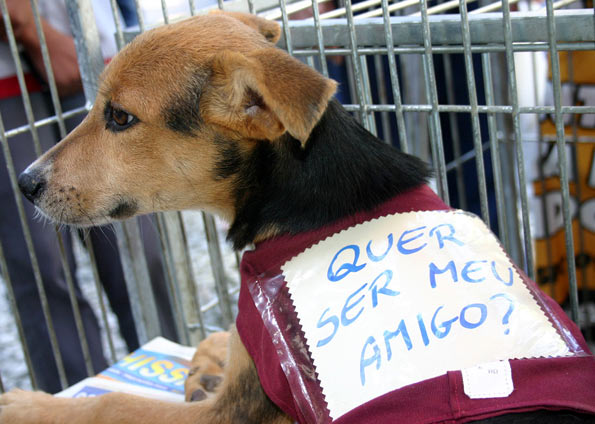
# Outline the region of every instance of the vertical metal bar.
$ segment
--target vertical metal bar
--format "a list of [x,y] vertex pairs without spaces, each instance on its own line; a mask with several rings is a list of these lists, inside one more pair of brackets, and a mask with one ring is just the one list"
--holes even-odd
[[329,76],[328,72],[328,68],[325,51],[323,36],[320,21],[319,5],[318,0],[312,0],[312,9],[317,41],[318,47],[319,57],[321,65],[321,69],[324,76],[327,77]]
[[207,242],[212,270],[215,281],[215,285],[219,300],[219,302],[223,317],[223,323],[224,327],[228,327],[233,321],[233,315],[231,307],[231,301],[226,276],[223,267],[223,261],[221,253],[218,235],[214,217],[202,212]]
[[140,3],[140,0],[134,0],[137,17],[140,33],[144,32],[146,29],[146,27],[144,22],[144,18],[142,10]]
[[161,0],[162,12],[164,20],[164,24],[169,24],[169,15],[168,13],[166,0]]
[[[537,159],[536,157],[538,175],[541,192],[539,196],[540,204],[540,208],[542,215],[544,233],[544,237],[546,248],[546,261],[548,266],[547,270],[548,294],[553,297],[555,296],[554,291],[555,288],[553,283],[555,282],[553,268],[551,232],[549,222],[547,218],[547,208],[546,204],[547,194],[545,177],[543,171],[543,165],[541,160],[542,154],[542,147],[547,144],[544,139],[539,115],[535,114],[535,120],[534,125],[538,132],[538,136]],[[538,53],[531,53],[532,80],[533,78],[534,106],[539,104],[538,84],[539,85],[537,70],[537,57]]]
[[[165,251],[170,257],[170,261],[173,275],[172,282],[176,282],[180,293],[185,294],[182,296],[176,296],[174,300],[180,310],[187,335],[189,343],[195,344],[207,335],[204,330],[204,319],[200,309],[200,304],[190,258],[188,254],[188,245],[184,228],[183,219],[180,212],[167,212],[160,214],[159,218],[161,233],[164,237],[161,244],[169,248]],[[200,325],[200,332],[198,336],[194,332],[190,333],[188,323],[193,323],[197,321]]]
[[122,24],[120,19],[120,15],[119,8],[115,0],[110,0],[111,7],[113,19],[115,24],[116,33],[115,37],[116,39],[117,47],[118,51],[124,47],[125,43],[122,28]]
[[[588,282],[589,276],[587,269],[588,264],[585,260],[581,260],[579,266],[581,281],[581,291],[583,295],[583,302],[585,302],[589,299],[590,293]],[[572,128],[572,135],[573,141],[571,155],[572,168],[578,172],[577,150],[579,145],[578,142],[578,132],[576,119],[573,119]],[[591,314],[586,310],[584,314],[584,321],[580,321],[584,329],[584,335],[588,342],[593,341],[593,334]],[[585,250],[584,227],[580,219],[578,219],[578,257],[583,257]],[[579,182],[577,177],[575,186],[576,190],[575,194],[577,199],[582,199],[582,193],[581,182]],[[569,51],[569,57],[571,52]]]
[[79,339],[88,376],[91,376],[95,374],[91,358],[90,351],[84,328],[76,294],[74,283],[66,255],[66,250],[64,244],[63,237],[56,225],[55,231],[57,235],[61,261],[68,290],[71,306],[73,310],[73,314],[76,328]]
[[142,344],[161,334],[159,319],[145,256],[137,220],[133,219],[120,223],[113,224],[116,231],[119,250],[129,297],[140,343]]
[[[385,76],[382,58],[380,55],[374,55],[373,59],[374,61],[375,78],[377,83],[377,87],[379,103],[384,105],[388,105],[387,89],[385,81]],[[381,125],[385,142],[392,145],[392,140],[389,114],[386,110],[380,113]]]
[[[366,55],[359,56],[361,68],[362,83],[364,104],[367,111],[369,105],[373,104],[371,93],[371,86],[370,82]],[[375,117],[373,112],[368,112],[366,114],[368,123],[367,128],[372,134],[377,135],[377,130]]]
[[[546,243],[546,260],[549,267],[548,269],[547,280],[549,284],[549,293],[553,298],[555,295],[555,273],[551,267],[553,263],[553,255],[552,248],[551,231],[548,218],[547,217],[547,188],[546,179],[543,170],[543,165],[540,160],[542,143],[547,144],[543,139],[541,128],[540,131],[540,135],[538,151],[538,176],[539,178],[541,191],[540,200],[541,211],[543,219],[544,229],[544,236]],[[539,128],[539,117],[537,114],[537,124]]]
[[24,73],[17,44],[14,35],[6,3],[6,0],[0,0],[0,7],[3,16],[6,35],[8,40],[11,53],[15,64],[17,77],[24,105],[27,122],[31,131],[35,152],[37,156],[40,156],[42,152],[41,143],[40,145],[37,129],[34,124],[35,120],[24,76]]
[[37,0],[31,0],[31,5],[38,37],[39,39],[42,57],[48,80],[48,84],[50,89],[50,93],[55,113],[58,120],[58,126],[60,135],[63,139],[66,135],[66,130],[58,92],[47,46],[45,35],[42,26],[41,19],[39,13],[38,4]]
[[[420,104],[427,103],[427,98],[426,88],[423,71],[423,55],[401,55],[398,60],[402,70],[402,80],[403,104]],[[429,118],[427,113],[423,112],[413,112],[404,115],[405,125],[410,153],[420,157],[430,162],[431,158],[429,138]]]
[[401,150],[407,154],[409,151],[408,142],[403,110],[397,67],[394,50],[394,45],[392,32],[392,28],[390,20],[390,15],[388,11],[388,0],[382,0],[383,19],[389,66],[389,71],[393,95],[393,100],[395,104],[396,108],[395,112],[400,143]]
[[[512,115],[496,113],[497,128],[500,128],[498,135],[499,146],[503,195],[505,199],[513,199],[513,201],[507,201],[503,206],[506,212],[507,225],[505,229],[509,242],[505,247],[511,258],[519,264],[524,264],[524,251],[522,245],[522,233],[519,206],[520,192],[519,194],[518,174],[515,163],[514,143],[510,142],[513,136]],[[492,78],[494,89],[494,104],[512,104],[508,79],[506,53],[496,53],[491,55],[491,67],[493,71]]]
[[[454,92],[454,79],[452,73],[452,67],[451,56],[448,54],[443,54],[442,56],[444,64],[444,73],[446,86],[447,102],[450,104],[455,104],[456,100]],[[465,188],[465,184],[463,172],[463,163],[457,160],[455,170],[458,201],[459,207],[464,210],[467,210],[467,198]],[[461,142],[457,118],[457,114],[453,112],[449,112],[448,115],[449,119],[450,131],[453,147],[453,152],[455,159],[460,158],[462,154],[461,149]]]
[[[577,152],[579,148],[578,123],[577,117],[573,116],[571,127],[572,133],[572,142],[571,147],[572,151],[571,155],[572,167],[575,171],[575,174],[578,174],[578,165]],[[589,298],[589,286],[588,282],[589,276],[587,269],[588,264],[586,260],[581,260],[580,265],[580,272],[583,298],[586,302]],[[574,93],[577,89],[574,77],[574,56],[572,51],[567,51],[568,82],[571,86]],[[584,226],[582,220],[578,218],[578,253],[579,257],[583,255],[585,251]],[[587,311],[584,315],[585,321],[583,322],[585,330],[585,336],[588,342],[593,340],[593,333],[591,315]],[[575,194],[580,203],[582,197],[582,193],[583,187],[578,175],[575,175]]]
[[84,232],[84,240],[86,249],[89,256],[94,283],[99,303],[101,315],[107,337],[110,354],[110,358],[112,363],[116,362],[117,359],[113,340],[107,316],[105,304],[104,293],[102,289],[101,281],[98,273],[94,251],[90,236],[88,230]]
[[285,38],[287,51],[291,55],[293,55],[293,49],[291,33],[289,26],[289,20],[286,7],[286,0],[279,0],[280,10],[281,8],[282,18],[283,30]]
[[[500,150],[497,132],[497,125],[495,113],[489,112],[487,116],[489,139],[490,144],[496,202],[498,226],[500,237],[505,247],[509,245],[509,236],[507,231],[506,212],[504,207],[505,203],[500,156]],[[483,53],[482,59],[484,82],[484,87],[487,107],[495,105],[493,89],[492,68],[489,53]]]
[[241,261],[241,253],[237,251],[234,251],[233,254],[234,254],[235,262],[238,272],[237,277],[237,281],[241,281],[241,267],[240,269]]
[[480,207],[483,219],[489,227],[489,213],[487,193],[485,169],[483,157],[483,150],[478,111],[478,104],[475,79],[471,49],[470,32],[467,11],[466,0],[459,0],[459,7],[461,19],[461,28],[463,43],[468,93],[471,109],[472,129],[475,153],[476,167],[478,176]]
[[359,113],[362,124],[369,130],[369,124],[367,117],[368,112],[365,103],[365,97],[360,66],[360,57],[357,50],[357,42],[353,17],[353,13],[351,4],[351,0],[346,0],[345,3],[350,39],[351,56],[353,64],[353,68],[355,83],[357,100],[360,107]]
[[[189,7],[191,16],[195,16],[196,14],[196,9],[195,0],[189,0]],[[251,10],[250,13],[253,13]]]
[[166,226],[165,217],[163,213],[158,213],[153,216],[157,226],[163,260],[163,266],[169,290],[172,296],[172,308],[174,315],[174,320],[179,337],[182,343],[189,344],[189,338],[188,327],[183,312],[183,308],[181,304],[176,275],[176,268],[173,262],[173,256],[175,256],[168,242],[168,233]]
[[511,25],[509,0],[503,0],[503,5],[502,9],[504,17],[503,26],[508,78],[509,94],[511,99],[513,111],[513,128],[515,140],[516,160],[517,162],[519,185],[518,191],[520,195],[524,245],[526,270],[531,279],[535,279],[534,259],[534,255],[531,231],[529,218],[528,201],[524,158],[520,125],[518,95],[516,81],[516,74],[512,44],[512,30]]
[[430,28],[429,24],[427,8],[427,0],[420,0],[421,7],[422,29],[425,50],[423,58],[424,77],[426,88],[426,94],[429,98],[432,108],[429,121],[430,131],[430,140],[432,151],[433,163],[437,170],[437,183],[438,193],[442,198],[446,204],[450,204],[447,180],[443,145],[442,144],[442,133],[439,113],[438,110],[438,97],[436,85],[432,53]]
[[[346,72],[347,80],[347,86],[349,90],[349,95],[352,102],[358,102],[358,93],[356,87],[353,60],[352,56],[344,56]],[[356,111],[358,112],[354,112],[354,116],[362,122],[360,111]]]
[[98,86],[98,78],[104,66],[101,50],[99,34],[97,28],[92,7],[89,0],[66,0],[68,14],[73,32],[76,50],[79,63],[80,72],[85,96],[89,105],[94,102]]
[[11,311],[15,321],[24,356],[27,369],[33,390],[37,390],[37,381],[33,369],[29,348],[26,340],[21,318],[16,301],[12,283],[2,245],[0,242],[0,272],[4,279]]
[[[0,138],[12,189],[20,220],[31,263],[35,281],[40,299],[42,310],[48,331],[50,342],[62,388],[68,387],[62,356],[60,352],[45,290],[43,283],[39,266],[35,252],[21,197],[19,193],[17,178],[8,141],[5,134],[5,129],[2,117],[0,115]],[[2,1],[3,7],[5,6],[4,0]]]
[[174,319],[181,342],[185,344],[190,344],[190,338],[188,324],[186,320],[183,307],[180,297],[179,284],[176,277],[176,267],[173,258],[174,255],[173,250],[169,245],[168,240],[169,231],[167,229],[164,214],[160,213],[154,215],[157,226],[160,241],[160,245],[163,258],[164,271],[170,292],[172,295],[172,308],[174,312]]
[[[555,296],[555,273],[552,268],[553,260],[552,244],[551,235],[551,231],[548,218],[547,217],[547,188],[546,179],[543,170],[543,164],[539,161],[538,166],[538,175],[540,183],[541,192],[540,199],[540,204],[544,227],[544,238],[546,242],[546,260],[549,267],[546,281],[549,283],[548,288],[549,295],[553,297]],[[540,160],[542,151],[541,148],[542,144],[547,144],[543,138],[541,129],[539,129],[539,137],[538,158],[536,159]],[[536,115],[538,129],[539,127],[539,116]]]
[[565,137],[564,119],[561,109],[561,88],[560,67],[557,47],[556,42],[556,28],[552,0],[546,0],[548,36],[554,102],[556,134],[556,140],[562,197],[562,209],[566,247],[568,274],[570,290],[569,295],[572,319],[580,326],[580,318],[578,308],[578,296],[572,221],[572,216],[570,210],[570,200]]

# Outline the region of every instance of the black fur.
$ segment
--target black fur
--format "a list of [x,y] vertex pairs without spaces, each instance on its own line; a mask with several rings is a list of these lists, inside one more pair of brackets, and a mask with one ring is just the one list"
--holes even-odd
[[187,83],[187,87],[181,94],[177,94],[172,97],[163,111],[165,118],[166,125],[171,129],[182,134],[190,136],[194,135],[196,130],[200,128],[203,123],[199,106],[202,91],[208,76],[204,71],[197,71],[191,77]]
[[402,153],[370,134],[333,99],[320,121],[314,129],[303,150],[297,140],[286,134],[274,142],[266,141],[254,141],[257,145],[249,157],[245,157],[236,176],[236,217],[228,234],[228,239],[239,249],[252,242],[256,235],[268,228],[278,228],[283,232],[296,233],[321,227],[344,216],[372,208],[406,190],[423,184],[430,175],[429,167],[417,158]]
[[236,174],[240,171],[242,163],[242,156],[238,145],[236,141],[230,140],[220,136],[216,136],[214,141],[219,153],[219,157],[216,162],[213,170],[215,179],[224,179]]

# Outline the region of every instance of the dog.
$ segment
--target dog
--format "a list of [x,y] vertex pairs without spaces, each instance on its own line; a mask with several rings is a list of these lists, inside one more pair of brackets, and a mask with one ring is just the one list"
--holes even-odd
[[[170,210],[201,209],[218,215],[231,223],[228,238],[237,250],[254,243],[257,247],[275,240],[290,240],[356,216],[366,215],[396,197],[403,210],[412,210],[405,199],[424,198],[430,209],[449,209],[425,185],[430,175],[429,167],[419,159],[397,151],[369,133],[333,99],[337,84],[273,46],[281,35],[278,24],[246,14],[224,12],[200,16],[143,33],[122,50],[104,70],[95,104],[81,125],[31,165],[19,177],[20,190],[48,219],[78,227],[100,225],[146,213]],[[291,388],[250,296],[243,284],[238,321],[229,334],[212,336],[199,347],[187,385],[186,399],[197,401],[175,404],[116,393],[85,399],[56,398],[44,393],[14,390],[0,396],[0,424],[140,424],[255,423],[278,424],[301,422],[330,421],[329,417],[308,419],[293,403]],[[439,416],[432,422],[593,422],[595,398],[583,400],[505,406],[492,404],[481,412]],[[401,400],[380,400],[371,416],[369,409],[337,419],[337,423],[394,422],[401,410],[417,408],[411,391]],[[578,357],[583,380],[572,383],[580,391],[595,381],[595,363],[592,356]],[[255,258],[249,251],[244,258]]]

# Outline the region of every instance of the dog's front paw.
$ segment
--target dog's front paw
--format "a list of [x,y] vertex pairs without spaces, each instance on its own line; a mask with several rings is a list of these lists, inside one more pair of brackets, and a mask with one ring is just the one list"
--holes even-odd
[[55,416],[56,412],[55,407],[59,405],[63,399],[55,398],[47,393],[27,391],[16,389],[0,395],[0,424],[59,424]]
[[223,372],[227,355],[229,336],[229,332],[219,332],[212,334],[200,343],[192,360],[191,368],[185,384],[186,401],[201,401],[213,395],[223,379]]

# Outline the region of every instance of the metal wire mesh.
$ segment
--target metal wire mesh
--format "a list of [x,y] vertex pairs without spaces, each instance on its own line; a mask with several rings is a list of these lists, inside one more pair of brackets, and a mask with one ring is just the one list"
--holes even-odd
[[[583,326],[589,339],[593,319],[588,313],[595,262],[586,241],[595,230],[588,218],[589,204],[584,200],[585,214],[581,214],[581,193],[577,178],[578,148],[594,144],[592,134],[579,131],[578,117],[595,113],[594,103],[564,102],[563,87],[577,87],[572,81],[572,53],[595,51],[595,23],[592,9],[581,9],[582,2],[546,0],[543,4],[504,0],[500,2],[475,1],[375,0],[334,2],[329,0],[276,1],[270,0],[198,2],[134,0],[138,27],[126,29],[116,0],[110,0],[118,49],[140,31],[215,8],[249,12],[280,21],[284,30],[279,46],[341,83],[340,98],[368,130],[397,147],[430,161],[435,171],[435,190],[451,205],[476,212],[495,230],[512,258],[549,291],[557,281],[550,278],[555,265],[563,268],[567,277],[567,301],[572,318]],[[234,319],[234,299],[238,292],[237,256],[226,252],[220,226],[211,215],[192,216],[171,212],[154,217],[178,337],[182,343],[194,344],[211,331],[227,327]],[[31,106],[21,52],[12,31],[6,0],[0,0],[4,21],[28,124],[7,128],[0,118],[0,139],[22,225],[62,386],[68,385],[45,293],[43,279],[16,184],[17,171],[11,161],[11,138],[29,132],[36,156],[42,152],[37,129],[56,125],[61,136],[66,135],[65,119],[87,112],[95,97],[98,76],[104,66],[91,0],[66,0],[87,105],[63,112],[45,39],[37,0],[31,0],[54,115],[36,120]],[[115,226],[118,246],[138,335],[141,343],[161,333],[138,223],[133,220]],[[534,159],[536,149],[554,150],[559,188],[559,226],[551,229],[546,214],[546,192],[532,193],[539,184],[553,184],[543,176],[528,176],[527,163]],[[0,264],[33,388],[36,382],[8,271],[11,265],[7,263],[0,244]],[[519,84],[540,84],[535,58],[547,56],[551,87],[549,98],[527,101]],[[188,227],[197,224],[204,230],[209,266],[197,268]],[[86,248],[104,327],[110,329],[93,248],[86,237]],[[77,304],[73,279],[70,275],[68,286],[88,374],[94,372]],[[553,264],[550,236],[557,232],[563,236],[564,264]],[[544,228],[538,230],[546,257],[536,264],[535,234],[539,214]],[[215,285],[209,300],[201,289],[207,273]],[[118,359],[111,330],[106,331],[111,361]],[[532,58],[532,69],[518,69],[520,54]],[[542,131],[543,121],[551,115],[554,134]],[[587,190],[595,187],[595,171],[590,172]],[[64,272],[69,275],[67,254],[61,253]],[[526,120],[534,122],[534,131],[526,129]],[[56,230],[61,247],[63,234]],[[529,145],[533,156],[526,156]]]

